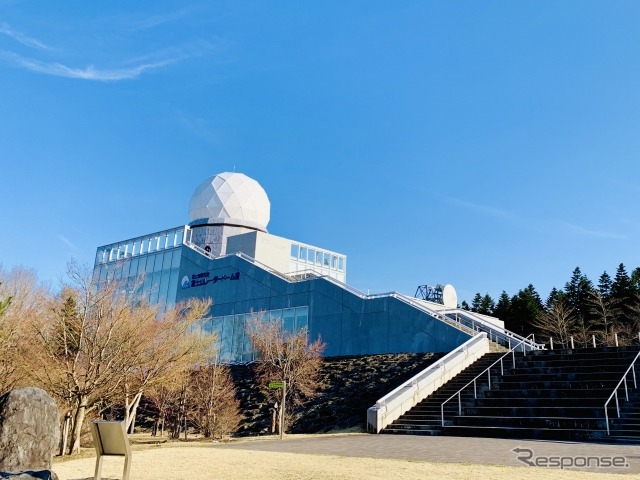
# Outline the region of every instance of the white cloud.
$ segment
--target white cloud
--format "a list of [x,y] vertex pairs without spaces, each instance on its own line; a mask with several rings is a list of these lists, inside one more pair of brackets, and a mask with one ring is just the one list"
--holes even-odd
[[611,232],[601,231],[597,230],[593,230],[567,222],[560,222],[561,225],[573,232],[583,236],[609,239],[618,240],[623,240],[627,238],[627,236]]
[[92,65],[82,68],[75,68],[56,62],[44,62],[39,60],[27,58],[10,52],[0,52],[0,56],[22,67],[35,72],[56,76],[79,79],[99,81],[116,81],[136,78],[145,71],[162,67],[174,62],[172,59],[142,64],[126,68],[116,69],[97,69]]
[[20,43],[24,45],[32,48],[43,49],[49,49],[49,47],[43,43],[36,39],[20,32],[14,30],[7,24],[3,22],[0,26],[0,33],[8,36],[12,38]]
[[58,234],[58,236],[59,240],[60,240],[70,248],[74,250],[78,250],[78,247],[62,234]]
[[519,218],[517,216],[510,212],[502,210],[489,206],[476,203],[469,202],[456,198],[448,198],[449,203],[458,206],[486,215],[494,217],[499,218],[510,220],[516,220]]

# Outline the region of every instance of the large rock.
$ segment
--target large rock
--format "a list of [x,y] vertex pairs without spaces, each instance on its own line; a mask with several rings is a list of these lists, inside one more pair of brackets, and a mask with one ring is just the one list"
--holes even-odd
[[10,391],[0,397],[0,472],[22,472],[27,471],[50,470],[54,453],[58,446],[60,435],[59,413],[55,402],[44,390],[34,387],[27,387]]

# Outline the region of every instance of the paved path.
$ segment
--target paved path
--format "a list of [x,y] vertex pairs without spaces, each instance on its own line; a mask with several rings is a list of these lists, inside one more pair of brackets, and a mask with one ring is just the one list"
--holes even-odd
[[[596,471],[602,473],[640,473],[640,446],[625,446],[582,443],[502,439],[434,436],[372,435],[363,434],[342,436],[329,435],[322,437],[300,438],[286,438],[282,441],[274,440],[250,441],[217,446],[217,448],[346,456],[404,459],[434,462],[480,464],[514,466],[527,466],[518,457],[526,458],[530,462],[537,462],[537,466],[544,466],[545,458],[552,457],[547,461],[558,463],[563,462],[572,470]],[[626,463],[628,467],[618,468],[607,466],[607,468],[595,468],[598,462],[607,462],[604,457],[626,457],[617,461]],[[583,466],[588,460],[590,467]],[[513,452],[517,448],[522,449],[518,452]]]

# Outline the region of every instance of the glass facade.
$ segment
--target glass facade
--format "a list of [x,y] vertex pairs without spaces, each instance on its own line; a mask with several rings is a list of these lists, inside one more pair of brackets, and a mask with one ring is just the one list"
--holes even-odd
[[252,351],[247,331],[247,323],[254,317],[258,317],[265,321],[277,321],[289,332],[297,331],[308,327],[308,306],[297,307],[258,312],[254,312],[221,316],[205,319],[199,325],[201,332],[207,335],[215,336],[220,361],[225,363],[248,362],[256,359],[256,354]]
[[221,358],[225,362],[246,362],[254,359],[245,331],[246,320],[260,311],[271,320],[281,322],[284,328],[293,331],[307,326],[310,340],[320,337],[326,344],[324,356],[414,352],[448,352],[460,345],[471,337],[467,334],[390,295],[364,295],[323,278],[312,277],[293,280],[270,272],[240,257],[233,255],[211,259],[184,245],[180,267],[181,284],[175,297],[177,301],[194,297],[212,299],[210,318],[202,323],[203,332],[214,334]]
[[289,274],[296,274],[306,271],[313,271],[321,274],[330,276],[344,283],[346,282],[346,257],[340,254],[297,242],[292,242],[290,254],[290,267]]
[[181,256],[181,247],[184,241],[185,227],[161,232],[98,248],[94,270],[94,279],[99,287],[108,277],[123,281],[126,289],[130,291],[137,287],[143,300],[148,301],[152,304],[159,304],[164,308],[175,305]]
[[[325,277],[299,275],[294,277],[281,274],[238,255],[229,255],[213,258],[203,253],[188,241],[189,228],[183,227],[98,248],[93,274],[99,283],[111,275],[125,281],[128,289],[138,288],[142,297],[153,304],[170,305],[191,298],[211,299],[212,303],[209,314],[200,326],[203,333],[212,335],[212,341],[216,343],[221,360],[228,363],[254,361],[246,330],[247,320],[258,313],[272,321],[279,321],[289,332],[307,327],[311,339],[321,338],[326,344],[324,355],[329,356],[389,353],[448,352],[470,339],[469,335],[390,294],[369,296]],[[315,271],[336,278],[346,274],[346,256],[300,243],[294,243],[291,248],[291,261],[301,272],[313,266]]]
[[182,245],[185,240],[188,240],[190,230],[188,226],[183,226],[167,230],[117,243],[104,246],[97,249],[95,264],[104,264],[119,261],[131,257],[135,257],[178,247]]

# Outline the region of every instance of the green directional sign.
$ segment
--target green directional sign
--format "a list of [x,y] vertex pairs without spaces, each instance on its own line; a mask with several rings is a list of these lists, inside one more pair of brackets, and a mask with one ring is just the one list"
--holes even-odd
[[269,389],[276,389],[283,388],[284,384],[284,382],[282,381],[274,381],[269,383]]

